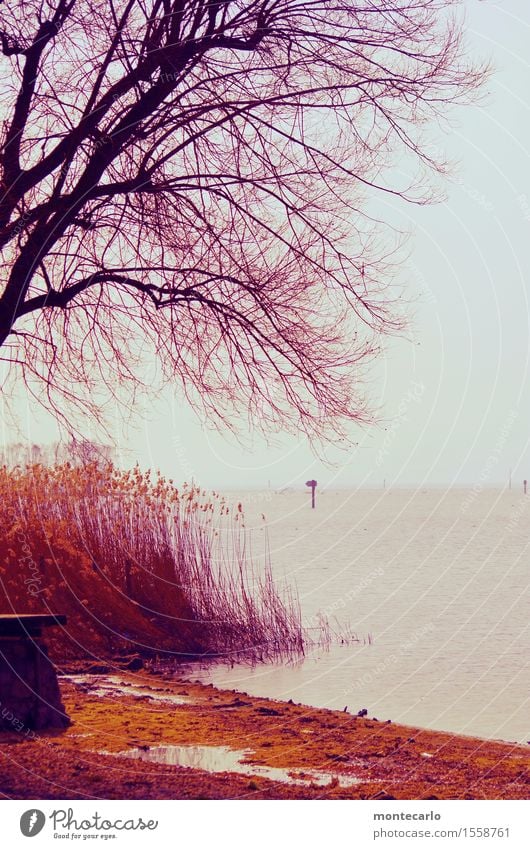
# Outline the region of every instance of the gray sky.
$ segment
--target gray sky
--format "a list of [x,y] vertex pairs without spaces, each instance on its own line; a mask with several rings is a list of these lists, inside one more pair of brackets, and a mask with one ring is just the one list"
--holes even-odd
[[[127,451],[122,460],[158,467],[177,480],[194,478],[204,486],[239,488],[298,486],[311,476],[329,487],[397,485],[496,485],[505,483],[511,467],[515,486],[530,475],[529,287],[530,243],[530,50],[530,4],[524,0],[466,0],[470,51],[493,61],[494,71],[481,104],[455,111],[453,130],[439,141],[460,164],[447,189],[448,199],[435,207],[392,206],[382,212],[413,232],[409,261],[401,274],[411,298],[418,296],[411,308],[412,329],[407,340],[392,340],[371,375],[371,396],[381,411],[382,423],[371,429],[351,429],[358,445],[346,455],[331,447],[326,454],[335,467],[316,459],[305,442],[287,436],[269,446],[262,437],[241,445],[234,440],[205,430],[178,398],[166,393],[144,419],[125,430],[117,425],[117,442]],[[35,443],[52,439],[52,429],[33,405],[23,403],[22,425]]]

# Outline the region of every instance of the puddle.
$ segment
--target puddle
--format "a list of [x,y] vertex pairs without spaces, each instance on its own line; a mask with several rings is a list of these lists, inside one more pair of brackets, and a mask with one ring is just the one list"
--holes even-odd
[[94,675],[72,675],[64,677],[75,684],[85,687],[91,695],[102,697],[116,695],[125,695],[138,697],[160,702],[175,704],[187,704],[196,701],[191,698],[177,695],[168,691],[158,692],[147,686],[135,686],[123,680],[121,676],[117,675],[100,676]]
[[122,757],[202,770],[213,773],[230,772],[241,774],[251,777],[261,777],[290,784],[326,786],[335,781],[343,788],[361,783],[361,779],[352,776],[334,772],[323,772],[311,769],[295,768],[280,768],[251,763],[246,760],[255,754],[252,750],[236,750],[225,747],[177,745],[170,745],[139,749],[133,749],[115,753]]

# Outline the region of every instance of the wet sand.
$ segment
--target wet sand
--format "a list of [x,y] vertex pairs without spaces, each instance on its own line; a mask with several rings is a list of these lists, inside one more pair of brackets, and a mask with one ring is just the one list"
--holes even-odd
[[[350,714],[260,698],[142,671],[112,677],[85,676],[60,679],[64,703],[73,724],[63,732],[37,732],[34,739],[16,731],[0,733],[0,794],[1,798],[27,799],[290,799],[515,799],[528,798],[530,787],[530,747],[419,729],[387,722],[387,718],[354,717]],[[139,756],[155,757],[161,746],[227,747],[244,751],[251,772],[259,772],[260,766],[284,770],[285,781],[277,781],[258,774],[220,773],[120,756],[124,752],[140,748]],[[330,775],[323,787],[312,780],[313,771]],[[294,776],[301,783],[289,783]]]

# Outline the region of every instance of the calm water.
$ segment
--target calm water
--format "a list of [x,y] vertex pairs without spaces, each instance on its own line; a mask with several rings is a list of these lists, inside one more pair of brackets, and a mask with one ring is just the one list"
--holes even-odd
[[237,750],[222,746],[204,746],[172,745],[139,748],[126,750],[117,754],[127,758],[204,770],[214,773],[234,772],[252,777],[257,776],[290,784],[326,786],[336,781],[342,786],[347,787],[361,783],[361,778],[336,772],[324,772],[311,769],[287,769],[252,763],[253,750]]
[[219,664],[199,672],[201,680],[255,694],[355,712],[367,707],[369,716],[438,729],[521,742],[530,740],[529,704],[530,610],[530,496],[508,491],[389,491],[317,493],[317,510],[310,510],[308,493],[241,493],[229,496],[244,503],[248,527],[253,527],[254,549],[259,552],[263,535],[261,513],[266,514],[274,574],[297,584],[306,623],[312,626],[319,611],[351,625],[362,641],[354,646],[335,645],[330,651],[312,650],[303,662],[256,666]]

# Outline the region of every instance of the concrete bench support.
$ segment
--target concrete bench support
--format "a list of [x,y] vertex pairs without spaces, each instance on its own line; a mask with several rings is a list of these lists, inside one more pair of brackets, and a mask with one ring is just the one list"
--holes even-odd
[[66,624],[66,617],[61,615],[16,614],[12,615],[0,615],[0,730],[21,731],[67,726],[69,722],[62,703],[55,669],[48,656],[47,650],[42,638],[42,629],[49,626]]

